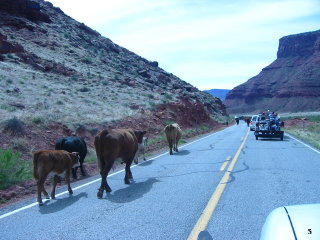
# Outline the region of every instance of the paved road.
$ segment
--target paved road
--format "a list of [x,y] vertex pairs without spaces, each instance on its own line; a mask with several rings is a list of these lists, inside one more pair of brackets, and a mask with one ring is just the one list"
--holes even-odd
[[[49,200],[42,208],[34,204],[35,198],[0,210],[0,239],[125,239],[187,239],[213,195],[218,202],[202,233],[209,239],[258,239],[265,218],[272,209],[285,205],[320,202],[319,189],[320,154],[304,145],[286,136],[284,141],[273,140],[263,141],[256,141],[251,131],[246,139],[247,126],[241,121],[239,126],[233,126],[182,147],[179,153],[172,156],[166,154],[131,168],[135,181],[132,185],[125,185],[123,181],[123,172],[108,177],[109,184],[113,191],[101,199],[97,199],[96,195],[99,184],[99,177],[87,179],[88,184],[82,187],[83,181],[72,185],[75,195],[62,194],[55,200]],[[226,188],[219,194],[215,194],[217,187],[222,185]],[[235,163],[233,171],[228,172],[228,167]],[[220,182],[228,173],[229,177],[226,182]],[[243,148],[238,149],[242,143]]]

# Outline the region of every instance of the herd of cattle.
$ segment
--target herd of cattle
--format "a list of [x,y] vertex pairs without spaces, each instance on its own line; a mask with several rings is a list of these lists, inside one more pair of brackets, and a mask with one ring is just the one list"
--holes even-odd
[[[84,177],[86,174],[83,165],[84,160],[87,154],[87,146],[83,138],[76,136],[70,136],[59,139],[56,143],[55,150],[40,150],[33,153],[33,175],[37,182],[37,200],[39,205],[43,205],[41,193],[49,200],[49,196],[44,187],[44,183],[49,175],[53,175],[53,186],[50,198],[55,199],[55,189],[61,175],[65,174],[65,178],[67,183],[69,193],[73,194],[70,184],[70,175],[72,174],[75,180],[77,177],[77,170],[80,166],[81,173]],[[94,142],[101,179],[101,185],[98,190],[97,197],[102,198],[104,190],[111,193],[111,189],[107,182],[107,176],[114,163],[117,159],[121,159],[125,165],[125,175],[124,180],[125,184],[130,184],[130,180],[133,178],[130,168],[132,162],[138,163],[138,155],[142,153],[144,157],[145,148],[148,139],[145,137],[146,131],[139,131],[131,129],[105,129],[95,136]],[[164,130],[168,143],[170,151],[171,156],[174,151],[178,152],[178,143],[182,136],[182,132],[178,124],[174,123],[166,126]]]

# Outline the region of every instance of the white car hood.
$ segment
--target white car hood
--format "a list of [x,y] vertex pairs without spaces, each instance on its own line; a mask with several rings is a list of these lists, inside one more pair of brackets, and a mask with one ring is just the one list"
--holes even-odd
[[260,240],[284,240],[309,239],[307,240],[316,239],[320,239],[320,204],[309,204],[305,205],[296,205],[278,208],[273,210],[268,216],[262,229],[261,234]]

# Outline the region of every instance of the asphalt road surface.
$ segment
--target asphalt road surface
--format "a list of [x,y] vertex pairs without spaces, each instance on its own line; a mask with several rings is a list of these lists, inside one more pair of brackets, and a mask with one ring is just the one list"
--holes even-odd
[[262,226],[269,212],[277,207],[295,204],[320,203],[320,152],[286,135],[283,142],[277,139],[257,140],[242,120],[239,124],[181,146],[179,152],[171,156],[167,153],[149,158],[151,159],[131,168],[135,182],[129,185],[124,185],[124,171],[108,176],[108,182],[113,191],[99,200],[96,195],[100,182],[99,176],[73,183],[74,194],[70,196],[65,191],[66,187],[61,188],[56,200],[47,201],[41,208],[35,203],[36,197],[0,210],[0,239],[6,240],[15,239],[86,239],[162,239],[237,239],[259,239]]

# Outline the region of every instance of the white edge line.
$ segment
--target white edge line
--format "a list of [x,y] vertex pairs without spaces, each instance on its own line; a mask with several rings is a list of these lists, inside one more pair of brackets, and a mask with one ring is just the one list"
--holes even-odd
[[[9,216],[19,212],[38,205],[38,202],[34,202],[34,203],[28,205],[17,209],[7,213],[0,215],[0,219],[2,219]],[[221,131],[219,131],[217,132],[215,132],[209,135],[191,142],[181,146],[180,148],[183,148],[189,145],[199,141],[207,138],[219,132]],[[98,181],[100,181],[101,178],[99,178],[94,180],[73,188],[73,190],[77,190],[81,188],[89,185]],[[131,168],[135,167],[145,162],[153,160],[158,158],[169,153],[168,151],[166,152],[161,154],[157,156],[140,163],[135,165],[131,166]],[[109,175],[108,175],[109,177],[117,174],[124,171],[124,169],[123,169],[116,172]],[[58,197],[68,193],[68,191],[65,191],[55,195]],[[44,202],[48,201],[48,199],[45,199]]]
[[291,138],[306,146],[307,147],[316,152],[319,154],[320,154],[320,151],[319,151],[313,147],[305,143],[298,139],[287,133],[284,133],[287,135]]

